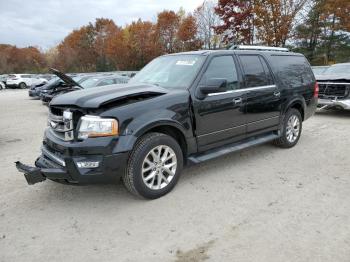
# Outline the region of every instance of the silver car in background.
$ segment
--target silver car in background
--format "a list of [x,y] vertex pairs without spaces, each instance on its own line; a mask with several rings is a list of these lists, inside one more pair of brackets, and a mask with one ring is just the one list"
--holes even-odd
[[337,64],[331,66],[322,73],[323,74],[315,75],[319,86],[319,98],[318,103],[319,107],[324,109],[331,108],[335,108],[339,109],[350,110],[350,63],[343,63]]

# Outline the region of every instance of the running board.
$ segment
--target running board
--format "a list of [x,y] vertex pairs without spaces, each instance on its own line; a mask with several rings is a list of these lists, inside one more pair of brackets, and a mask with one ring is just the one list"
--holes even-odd
[[209,160],[234,152],[242,150],[246,148],[258,145],[275,140],[276,139],[280,136],[275,133],[269,133],[266,135],[253,137],[240,142],[238,142],[220,147],[218,148],[209,150],[203,153],[198,154],[188,157],[188,160],[189,164],[196,164]]

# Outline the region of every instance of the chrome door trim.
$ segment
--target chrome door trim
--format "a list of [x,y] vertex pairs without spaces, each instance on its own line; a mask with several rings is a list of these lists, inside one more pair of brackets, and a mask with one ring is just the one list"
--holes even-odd
[[225,129],[217,131],[212,132],[205,134],[199,135],[196,137],[201,137],[215,134],[220,133],[231,130],[245,126],[246,126],[246,124],[242,124],[244,125],[241,125]]
[[244,88],[235,90],[232,90],[224,92],[220,92],[208,94],[209,98],[211,96],[214,96],[226,94],[237,93],[247,91],[251,91],[267,89],[274,88],[277,86],[275,85],[264,85],[266,86],[261,86],[248,88]]

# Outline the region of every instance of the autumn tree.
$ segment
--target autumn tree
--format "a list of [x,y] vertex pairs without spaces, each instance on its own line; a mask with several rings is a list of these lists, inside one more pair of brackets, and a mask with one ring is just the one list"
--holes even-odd
[[219,0],[215,11],[219,16],[222,20],[222,25],[215,26],[215,33],[223,35],[223,39],[226,43],[245,44],[253,44],[254,40],[254,16],[253,7],[254,9],[253,1],[229,0]]
[[217,28],[220,24],[220,20],[219,16],[215,12],[215,3],[211,0],[205,0],[202,5],[199,6],[194,12],[194,17],[196,18],[197,26],[197,33],[198,37],[203,44],[204,49],[214,49],[219,48],[222,40],[221,34],[216,34],[213,28]]
[[161,47],[157,38],[156,31],[156,26],[150,22],[144,21],[140,19],[136,22],[134,22],[126,27],[124,30],[124,34],[127,35],[127,52],[129,56],[127,60],[129,63],[125,68],[132,70],[138,70],[153,59],[161,54]]
[[58,46],[58,54],[57,67],[65,71],[75,72],[94,71],[96,70],[96,61],[97,53],[94,44],[94,31],[93,26],[89,25],[88,26],[84,26],[77,30],[75,30],[66,37]]
[[200,48],[201,44],[200,40],[197,37],[197,25],[195,17],[191,15],[190,15],[183,17],[183,18],[180,23],[177,34],[177,38],[179,41],[179,51],[185,51],[196,50]]
[[180,24],[180,17],[173,11],[168,11],[166,10],[158,14],[157,25],[156,23],[157,32],[162,48],[165,53],[172,53],[176,51],[177,45],[176,41],[177,39],[177,34],[178,28]]
[[94,40],[93,44],[97,55],[96,58],[96,71],[110,71],[116,68],[115,61],[108,56],[108,49],[114,37],[115,37],[121,32],[121,28],[116,26],[113,20],[104,18],[96,19],[95,24],[90,23],[89,27],[93,28]]
[[36,47],[17,48],[16,46],[6,45],[0,45],[0,74],[9,73],[20,73],[24,72],[33,73],[40,73],[44,71],[46,66],[46,61],[44,56],[42,52]]
[[254,5],[253,9],[254,15],[254,24],[256,28],[256,34],[258,41],[264,44],[271,46],[285,46],[286,42],[289,38],[291,34],[296,15],[301,11],[307,0],[254,0]]

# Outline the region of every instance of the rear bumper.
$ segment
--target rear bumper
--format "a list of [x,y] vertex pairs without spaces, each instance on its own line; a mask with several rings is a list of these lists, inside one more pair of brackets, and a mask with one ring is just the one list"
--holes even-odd
[[324,106],[329,107],[339,107],[346,110],[350,110],[350,98],[347,98],[349,99],[339,100],[323,99],[319,99],[318,101],[318,105],[322,107]]

